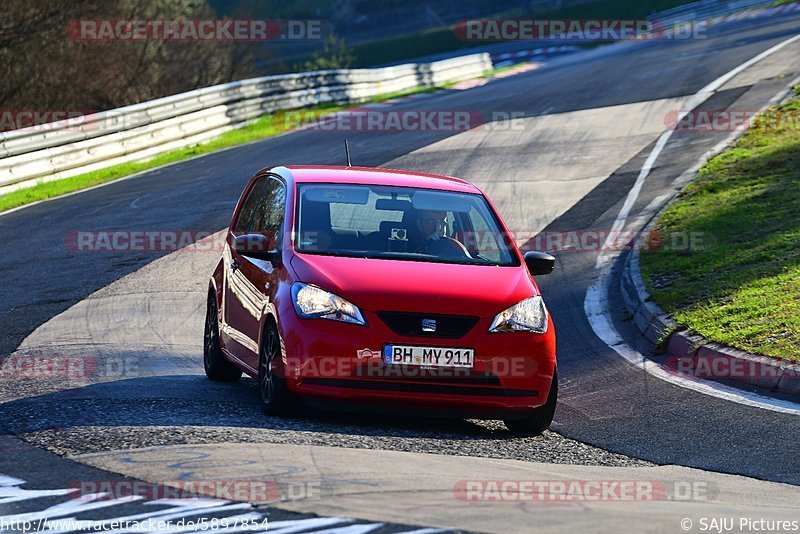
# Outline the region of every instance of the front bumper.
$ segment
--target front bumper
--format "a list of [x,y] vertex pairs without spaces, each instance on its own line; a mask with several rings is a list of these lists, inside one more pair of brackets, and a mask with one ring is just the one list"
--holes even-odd
[[[492,318],[483,318],[461,338],[453,339],[430,336],[403,336],[392,331],[375,312],[363,312],[368,326],[354,325],[322,319],[300,319],[292,309],[283,309],[279,326],[285,349],[284,366],[276,371],[284,377],[290,391],[318,405],[326,406],[325,400],[336,401],[370,410],[384,411],[397,408],[434,415],[438,412],[479,416],[498,416],[512,412],[523,412],[543,405],[547,399],[556,365],[554,326],[551,319],[546,334],[536,334],[524,332],[488,333]],[[385,344],[413,345],[452,348],[471,348],[475,350],[475,365],[471,370],[390,365],[384,364],[381,355]]]

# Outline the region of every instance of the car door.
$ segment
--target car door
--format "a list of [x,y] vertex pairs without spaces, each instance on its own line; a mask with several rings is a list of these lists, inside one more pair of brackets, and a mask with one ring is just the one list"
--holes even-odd
[[225,249],[224,323],[223,332],[229,353],[253,369],[257,369],[261,318],[265,307],[269,301],[270,288],[277,283],[280,266],[277,262],[252,257],[233,250],[232,243],[236,236],[255,233],[267,236],[272,249],[281,250],[285,212],[286,192],[285,185],[274,176],[263,176],[257,180],[244,203],[238,219],[228,237]]

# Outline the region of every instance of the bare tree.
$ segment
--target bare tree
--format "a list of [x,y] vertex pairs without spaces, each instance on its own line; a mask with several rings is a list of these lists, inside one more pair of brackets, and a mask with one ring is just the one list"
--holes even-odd
[[34,2],[27,0],[5,0],[0,15],[0,107],[8,109],[104,110],[251,75],[248,46],[239,42],[169,41],[120,41],[76,40],[68,31],[70,24],[83,19],[157,20],[214,18],[214,13],[205,0],[41,0]]

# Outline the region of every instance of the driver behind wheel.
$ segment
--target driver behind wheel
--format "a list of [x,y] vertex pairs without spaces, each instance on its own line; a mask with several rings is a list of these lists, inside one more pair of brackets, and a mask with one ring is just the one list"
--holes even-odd
[[470,256],[463,244],[456,240],[451,238],[446,235],[447,225],[447,213],[443,211],[427,210],[420,210],[416,215],[416,225],[422,240],[417,246],[416,251],[418,252],[445,258],[469,258]]

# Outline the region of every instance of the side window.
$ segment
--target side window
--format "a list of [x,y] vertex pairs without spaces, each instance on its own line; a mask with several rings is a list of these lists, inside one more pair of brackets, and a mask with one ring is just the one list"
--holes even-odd
[[283,235],[282,229],[285,216],[285,212],[286,190],[282,183],[271,177],[266,180],[264,190],[262,195],[254,213],[253,222],[248,232],[253,233],[259,233],[267,235],[271,240],[275,240],[275,248],[280,248]]
[[264,194],[264,190],[267,184],[267,178],[263,177],[258,179],[245,200],[234,229],[237,234],[244,234],[249,232],[252,227],[255,213],[260,200]]
[[264,234],[275,240],[275,248],[280,248],[282,237],[282,227],[285,216],[285,209],[286,191],[282,183],[271,177],[262,177],[255,184],[244,203],[235,227],[236,234],[257,233]]
[[500,237],[496,232],[489,228],[484,215],[479,212],[473,207],[468,215],[473,228],[472,234],[467,241],[467,248],[477,253],[481,256],[491,261],[500,263],[505,260],[505,255],[501,253],[500,241]]

